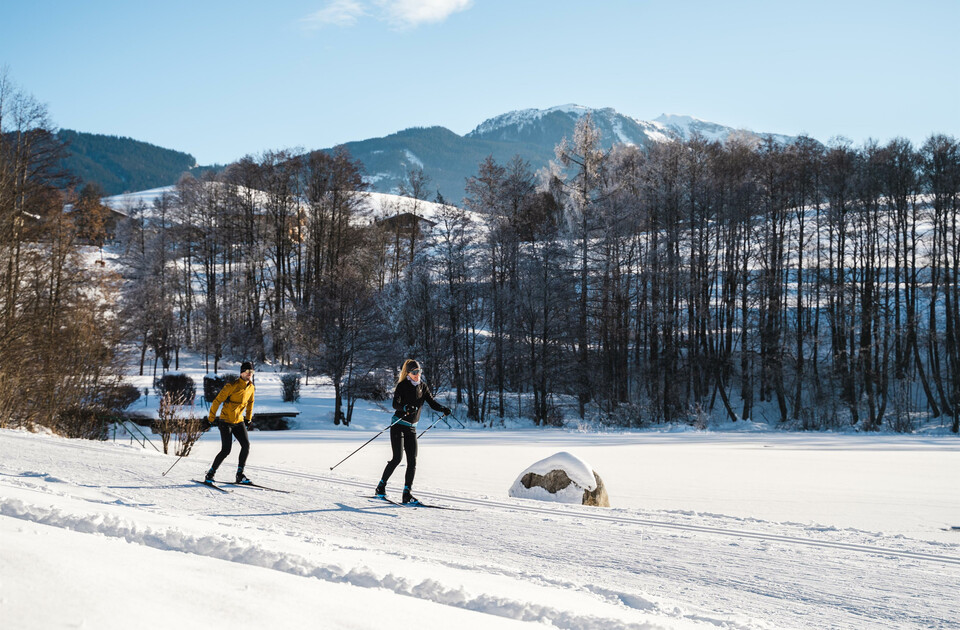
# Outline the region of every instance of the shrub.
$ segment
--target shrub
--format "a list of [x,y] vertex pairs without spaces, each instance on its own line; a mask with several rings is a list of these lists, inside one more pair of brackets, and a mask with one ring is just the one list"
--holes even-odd
[[356,377],[351,384],[351,392],[354,397],[367,400],[380,401],[387,400],[392,396],[393,386],[393,379],[389,372],[385,371],[377,371],[363,374]]
[[300,398],[300,391],[301,377],[299,373],[288,373],[281,376],[282,388],[282,400],[285,402],[297,402]]
[[94,391],[86,400],[79,404],[69,406],[59,411],[53,421],[52,428],[58,434],[66,437],[99,440],[107,440],[107,425],[122,416],[124,409],[135,402],[140,396],[139,388],[129,385],[111,384]]
[[239,374],[229,373],[224,373],[220,375],[205,376],[203,380],[204,398],[208,404],[212,403],[215,398],[226,384],[233,382],[239,378]]
[[547,403],[546,416],[543,420],[543,426],[560,427],[564,426],[565,422],[562,408],[558,405],[551,401]]
[[178,399],[182,399],[183,404],[193,404],[195,396],[195,385],[193,379],[188,375],[181,373],[168,373],[155,380],[154,385],[155,391],[158,397],[163,398],[167,393]]
[[105,388],[100,398],[100,405],[106,409],[120,413],[135,402],[142,396],[139,388],[129,384],[112,386]]
[[108,436],[106,417],[95,408],[86,406],[72,406],[60,411],[54,420],[52,428],[55,433],[64,437],[97,440],[106,440]]
[[627,403],[618,405],[611,411],[601,417],[601,423],[606,426],[621,428],[637,428],[646,426],[648,423],[649,411],[644,404],[637,403]]
[[154,429],[161,437],[164,455],[168,453],[171,436],[176,436],[176,446],[174,454],[178,456],[188,456],[194,444],[202,434],[206,427],[206,421],[201,418],[192,417],[185,414],[183,410],[185,399],[181,394],[173,394],[168,392],[163,395],[158,406],[158,418],[154,425]]

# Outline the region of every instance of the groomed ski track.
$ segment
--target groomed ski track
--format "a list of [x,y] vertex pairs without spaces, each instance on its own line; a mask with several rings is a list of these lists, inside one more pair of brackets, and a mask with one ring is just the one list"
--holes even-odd
[[[611,515],[600,513],[600,508],[569,508],[560,504],[543,507],[520,501],[506,502],[485,498],[476,498],[419,490],[418,494],[436,501],[495,509],[505,509],[514,511],[607,522],[611,523],[678,530],[697,533],[746,538],[772,542],[859,552],[884,556],[891,556],[960,566],[960,555],[937,554],[908,551],[887,547],[854,544],[802,538],[728,527],[714,527],[680,523],[663,520]],[[292,477],[365,490],[370,490],[370,483],[331,475],[316,474],[266,466],[247,466],[250,472],[266,472],[274,475]],[[89,450],[97,449],[79,442],[68,442],[65,447]]]
[[[248,466],[252,478],[296,493],[205,493],[188,479],[200,465],[186,459],[165,478],[160,475],[170,459],[137,449],[5,432],[0,433],[0,517],[123,539],[137,544],[259,566],[318,579],[387,590],[444,604],[525,621],[547,620],[555,627],[574,630],[694,627],[744,628],[953,628],[960,609],[953,595],[960,586],[960,554],[956,545],[855,530],[687,512],[604,509],[475,496],[418,488],[417,493],[430,502],[477,508],[469,513],[438,510],[404,510],[388,505],[369,505],[356,492],[372,492],[369,481],[277,466]],[[491,579],[532,583],[570,603],[522,601],[484,584]],[[625,620],[638,613],[677,622],[640,624]],[[583,597],[618,613],[606,615],[584,611]],[[52,495],[71,499],[67,511],[46,500]],[[344,560],[359,550],[365,554],[359,566]]]
[[[660,520],[621,516],[612,516],[598,512],[604,508],[568,508],[561,504],[547,508],[516,501],[510,503],[483,498],[472,498],[418,490],[417,494],[430,499],[447,503],[542,514],[614,523],[624,525],[635,525],[741,538],[747,538],[772,542],[853,551],[886,556],[893,556],[956,565],[960,565],[960,556],[905,551],[884,547],[822,541],[759,532],[736,528],[724,528],[684,524]],[[304,473],[269,467],[260,467],[262,471],[277,475],[290,476],[349,487],[369,489],[369,483],[323,475]]]

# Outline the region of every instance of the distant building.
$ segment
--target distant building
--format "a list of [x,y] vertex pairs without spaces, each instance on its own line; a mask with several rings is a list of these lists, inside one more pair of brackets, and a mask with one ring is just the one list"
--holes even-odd
[[382,226],[390,232],[398,232],[399,234],[409,236],[415,233],[422,234],[431,232],[438,223],[410,212],[404,212],[399,214],[388,217],[377,219],[376,224]]

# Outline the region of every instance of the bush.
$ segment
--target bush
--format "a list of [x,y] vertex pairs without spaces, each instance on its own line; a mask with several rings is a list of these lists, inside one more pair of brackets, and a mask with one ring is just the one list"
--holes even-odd
[[195,443],[203,433],[207,424],[205,419],[193,417],[184,413],[183,409],[185,400],[181,394],[165,393],[161,399],[158,408],[158,418],[154,424],[154,431],[160,435],[164,454],[168,454],[171,437],[176,436],[176,446],[174,454],[178,456],[188,456]]
[[225,373],[221,375],[205,376],[203,380],[204,398],[208,404],[212,403],[215,398],[226,384],[236,381],[239,377],[239,374]]
[[393,379],[389,372],[385,371],[378,371],[376,372],[371,372],[357,376],[353,381],[351,385],[351,392],[354,397],[367,400],[380,401],[386,400],[392,397],[394,384]]
[[543,426],[560,427],[564,426],[565,422],[563,412],[561,407],[550,400],[547,405],[546,416],[543,420]]
[[105,441],[108,437],[106,416],[93,407],[83,406],[72,406],[60,411],[54,420],[52,428],[56,434],[64,437]]
[[627,403],[618,405],[609,413],[601,417],[601,423],[606,426],[620,428],[640,428],[648,425],[649,410],[643,404],[635,403]]
[[168,373],[155,380],[154,386],[157,396],[161,398],[168,394],[175,398],[183,401],[183,404],[193,404],[195,396],[195,385],[193,379],[189,376],[182,373]]
[[124,409],[140,398],[140,389],[131,385],[113,385],[105,386],[94,392],[83,403],[67,407],[59,411],[53,421],[52,427],[57,434],[65,437],[98,440],[107,440],[107,425],[122,417]]
[[140,388],[127,384],[105,388],[100,398],[100,405],[106,409],[117,412],[121,412],[138,400],[141,396]]
[[282,389],[282,398],[283,402],[297,402],[300,398],[300,391],[301,377],[299,373],[289,373],[281,375]]

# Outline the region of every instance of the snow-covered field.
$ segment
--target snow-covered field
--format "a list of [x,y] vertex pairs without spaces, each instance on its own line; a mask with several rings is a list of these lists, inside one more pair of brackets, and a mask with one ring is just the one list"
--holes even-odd
[[[0,624],[4,629],[91,628],[495,628],[552,627],[576,630],[643,628],[960,628],[960,478],[960,441],[950,436],[784,434],[741,423],[740,431],[597,433],[526,428],[491,430],[435,428],[422,438],[415,493],[425,502],[455,507],[461,511],[402,507],[367,499],[390,453],[384,435],[331,472],[329,468],[389,423],[389,413],[372,403],[359,402],[352,427],[332,427],[330,388],[304,386],[297,429],[286,432],[254,432],[247,474],[257,482],[292,492],[285,494],[235,486],[227,495],[190,482],[201,477],[220,445],[212,432],[165,477],[174,458],[123,440],[99,443],[0,430]],[[509,498],[510,483],[531,463],[565,450],[591,463],[605,481],[613,508],[605,509]],[[258,373],[258,404],[278,401],[279,377]],[[224,481],[234,473],[237,447],[219,473]],[[403,467],[392,478],[388,492],[398,499]]]

